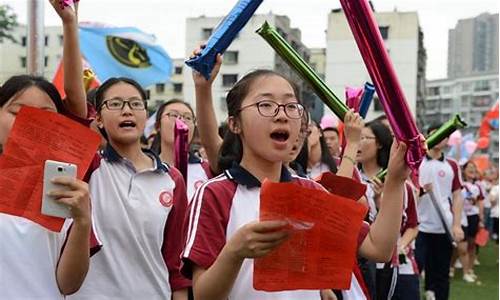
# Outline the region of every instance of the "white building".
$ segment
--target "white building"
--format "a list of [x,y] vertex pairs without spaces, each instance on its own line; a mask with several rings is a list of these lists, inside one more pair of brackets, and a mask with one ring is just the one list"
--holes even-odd
[[[387,50],[396,72],[410,109],[414,116],[418,113],[417,102],[423,100],[425,91],[425,67],[426,55],[423,46],[423,34],[419,26],[418,16],[416,12],[375,12],[375,17],[377,22]],[[345,86],[362,87],[366,81],[371,82],[370,78],[344,13],[340,8],[331,12],[328,18],[326,60],[326,83],[341,100],[345,99]],[[365,119],[370,120],[383,113],[382,107],[375,98]],[[325,113],[331,113],[327,107]]]
[[[0,44],[0,84],[13,75],[27,74],[27,29],[25,25],[19,25],[12,33],[17,42],[15,43],[9,40],[5,39]],[[44,41],[45,46],[44,51],[44,76],[51,81],[62,56],[62,46],[63,39],[61,26],[45,26],[44,31],[45,36]]]
[[[499,94],[499,75],[496,73],[491,74],[479,75],[449,79],[432,80],[427,82],[427,96],[425,102],[425,124],[442,123],[448,120],[456,114],[460,114],[461,118],[468,124],[467,128],[461,130],[463,134],[470,133],[477,133],[482,120],[485,114],[494,104],[498,100]],[[490,136],[490,146],[487,152],[498,165],[499,151],[499,134],[498,130],[492,130]]]
[[[242,77],[249,72],[259,68],[272,69],[283,73],[302,86],[302,81],[288,67],[262,37],[255,32],[266,21],[278,30],[297,51],[308,61],[310,55],[309,51],[301,42],[301,35],[299,30],[290,27],[290,21],[288,17],[271,14],[254,15],[240,32],[236,38],[225,52],[223,65],[217,78],[213,84],[213,96],[216,115],[219,122],[225,121],[227,114],[225,98],[230,88]],[[188,18],[186,22],[186,46],[185,53],[187,58],[193,50],[208,39],[223,17],[202,17]],[[195,106],[194,85],[190,69],[184,71],[184,99]],[[302,93],[306,95],[308,99],[306,89],[302,89]]]
[[163,83],[158,83],[148,89],[149,99],[149,103],[148,107],[151,109],[155,108],[162,103],[172,99],[184,99],[184,87],[183,83],[184,81],[184,77],[183,73],[191,70],[185,66],[184,62],[184,58],[177,58],[172,60],[173,68],[173,72],[170,78],[169,82]]

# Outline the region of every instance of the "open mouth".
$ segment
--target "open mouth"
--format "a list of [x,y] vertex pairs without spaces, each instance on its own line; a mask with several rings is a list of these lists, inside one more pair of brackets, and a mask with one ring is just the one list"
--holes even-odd
[[136,127],[136,123],[132,121],[124,121],[120,123],[119,122],[119,127],[122,128],[134,128]]
[[288,140],[289,136],[289,132],[284,130],[277,130],[273,132],[272,132],[270,136],[274,141],[282,142],[286,142]]

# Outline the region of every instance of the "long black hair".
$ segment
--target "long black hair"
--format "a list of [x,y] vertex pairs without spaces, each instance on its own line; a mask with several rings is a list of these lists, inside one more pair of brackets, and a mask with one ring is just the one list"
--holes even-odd
[[[337,166],[334,159],[330,154],[328,147],[323,135],[323,131],[320,126],[315,120],[311,120],[311,124],[313,124],[318,130],[320,134],[319,141],[321,151],[321,155],[320,162],[328,166],[330,172],[335,173],[337,172]],[[297,157],[296,162],[305,170],[307,170],[309,156],[308,149],[308,141],[306,137],[303,147]]]
[[380,121],[371,121],[364,126],[370,128],[374,135],[376,143],[378,144],[376,160],[378,166],[384,169],[387,168],[390,155],[390,149],[392,144],[393,138],[390,130]]
[[18,75],[10,77],[1,87],[0,90],[0,107],[3,107],[9,100],[20,92],[25,90],[31,87],[36,87],[47,94],[53,102],[56,107],[57,112],[64,114],[68,112],[67,111],[61,98],[60,95],[55,86],[43,77],[30,75]]
[[[281,74],[272,70],[258,69],[247,74],[236,83],[227,94],[226,99],[227,108],[229,117],[238,117],[242,103],[249,92],[251,85],[259,78],[266,76],[278,76],[284,78],[291,85],[298,100],[300,103],[298,88],[296,84]],[[243,148],[240,136],[234,133],[230,130],[226,130],[223,141],[219,151],[218,167],[218,171],[222,171],[228,169],[232,166],[233,162],[240,163],[243,155]]]

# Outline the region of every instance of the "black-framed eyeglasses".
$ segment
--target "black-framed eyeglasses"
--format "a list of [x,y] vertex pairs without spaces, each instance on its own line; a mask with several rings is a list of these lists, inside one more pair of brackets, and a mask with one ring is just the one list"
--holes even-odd
[[116,98],[109,99],[102,102],[101,107],[106,106],[107,109],[112,111],[116,111],[121,110],[125,107],[125,104],[129,104],[128,105],[131,110],[144,110],[148,107],[146,101],[140,98],[133,97],[128,99]]
[[174,110],[172,111],[167,112],[162,116],[166,116],[173,120],[178,119],[180,119],[188,123],[194,123],[196,120],[194,116],[192,114],[188,113],[181,114],[180,112]]
[[281,107],[283,107],[285,113],[288,118],[293,119],[298,119],[302,117],[304,113],[304,107],[302,104],[294,102],[285,104],[280,104],[270,100],[264,100],[239,108],[238,113],[245,109],[253,106],[257,106],[259,114],[265,117],[274,117],[278,114]]

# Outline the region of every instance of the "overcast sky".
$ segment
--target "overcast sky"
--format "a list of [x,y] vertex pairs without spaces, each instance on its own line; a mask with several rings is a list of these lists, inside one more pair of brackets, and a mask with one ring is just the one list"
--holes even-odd
[[[219,16],[228,13],[237,0],[81,0],[79,8],[80,21],[87,21],[100,22],[120,26],[135,26],[147,32],[155,34],[159,42],[173,58],[184,57],[185,49],[185,17],[196,17],[201,15],[212,16]],[[376,11],[417,11],[420,23],[425,37],[424,41],[428,56],[427,65],[427,79],[434,79],[446,77],[448,29],[453,28],[459,19],[472,17],[484,12],[497,13],[499,8],[498,0],[373,0]],[[339,8],[341,3],[337,0],[265,0],[256,13],[266,13],[270,11],[274,13],[288,15],[291,20],[292,26],[301,29],[303,42],[309,47],[324,47],[326,43],[325,38],[325,32],[327,25],[327,15],[331,9]],[[0,0],[0,3],[10,5],[18,15],[20,23],[26,23],[27,0]],[[48,2],[45,2],[45,25],[59,25],[60,21]]]

